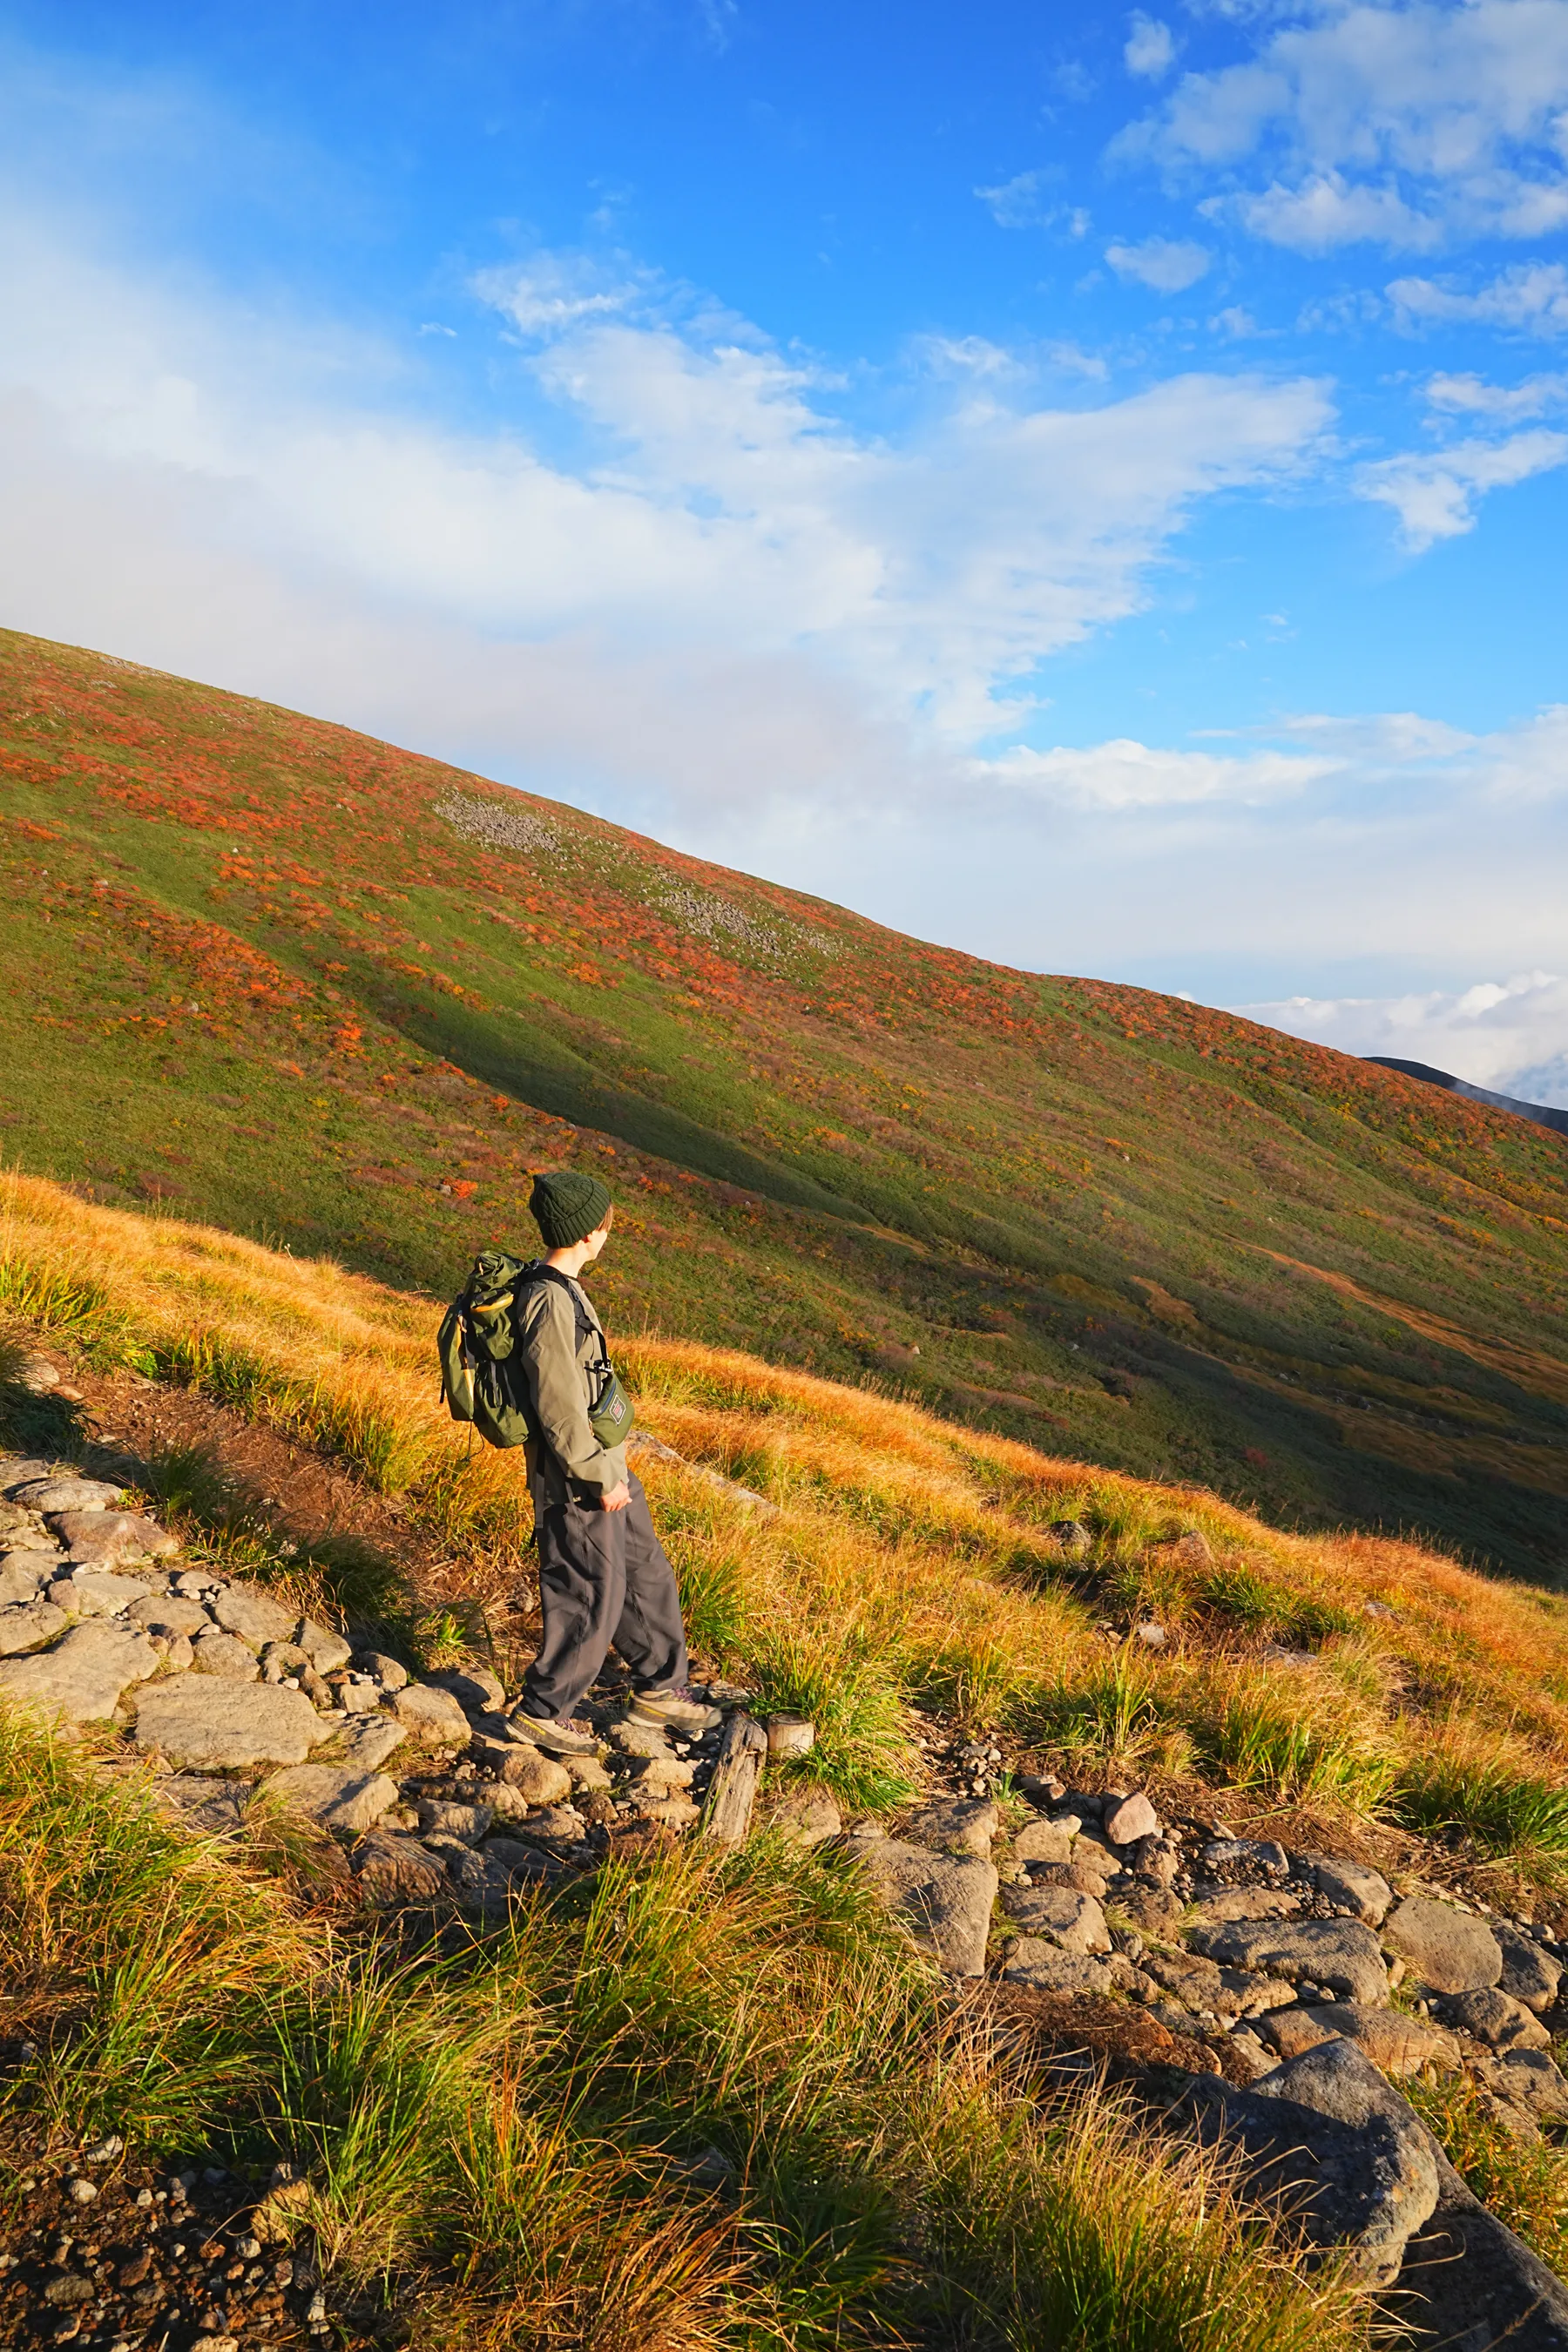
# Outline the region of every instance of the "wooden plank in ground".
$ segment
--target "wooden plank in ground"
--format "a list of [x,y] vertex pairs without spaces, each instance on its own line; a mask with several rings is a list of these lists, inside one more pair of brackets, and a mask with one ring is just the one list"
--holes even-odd
[[763,1725],[743,1712],[737,1712],[727,1722],[710,1786],[700,1834],[735,1847],[743,1844],[749,1831],[761,1769],[767,1751],[767,1733]]

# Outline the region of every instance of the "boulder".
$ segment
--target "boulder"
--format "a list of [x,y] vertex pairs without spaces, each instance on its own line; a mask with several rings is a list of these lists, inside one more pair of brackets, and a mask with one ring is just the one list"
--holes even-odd
[[1319,1893],[1337,1906],[1349,1910],[1371,1927],[1380,1927],[1393,1900],[1393,1892],[1385,1879],[1373,1868],[1352,1860],[1306,1853],[1300,1859],[1311,1868]]
[[996,1805],[984,1801],[944,1800],[921,1808],[905,1825],[909,1842],[950,1853],[988,1857],[1002,1823]]
[[1108,1799],[1104,1817],[1105,1835],[1111,1844],[1123,1847],[1130,1846],[1147,1837],[1158,1837],[1161,1833],[1161,1823],[1154,1808],[1145,1793],[1136,1792],[1112,1806]]
[[0,1457],[0,1494],[14,1495],[26,1486],[46,1479],[67,1475],[57,1465],[40,1459],[8,1455]]
[[260,1672],[258,1661],[247,1643],[234,1634],[208,1626],[192,1643],[194,1671],[237,1682],[247,1683],[258,1681]]
[[1489,1987],[1451,1995],[1441,2004],[1444,2019],[1495,2049],[1550,2049],[1552,2037],[1540,2018],[1506,1992]]
[[426,1744],[458,1748],[468,1746],[471,1736],[468,1721],[458,1701],[445,1691],[426,1683],[411,1683],[390,1696],[390,1706],[395,1718],[405,1727],[413,1738]]
[[1353,2152],[1348,2167],[1342,2157],[1319,2169],[1319,2189],[1327,2184],[1361,2226],[1342,2233],[1350,2250],[1347,2269],[1371,2285],[1388,2285],[1399,2275],[1409,2239],[1428,2221],[1437,2204],[1440,2186],[1436,2146],[1413,2112],[1353,2042],[1339,2038],[1283,2064],[1255,2084],[1250,2096],[1260,2104],[1276,2103],[1288,2113],[1287,2134],[1299,2129],[1298,2117],[1324,2118],[1347,2129]]
[[9,1489],[13,1498],[27,1508],[41,1515],[102,1512],[119,1502],[123,1490],[121,1486],[67,1474],[48,1474],[24,1481]]
[[1070,1953],[1037,1937],[1020,1937],[1010,1952],[1002,1971],[1005,1981],[1050,1992],[1075,1995],[1106,1995],[1114,1988],[1110,1972],[1103,1963],[1086,1955]]
[[1385,1949],[1405,1959],[1415,1977],[1436,1992],[1454,1994],[1498,1985],[1502,1973],[1503,1958],[1500,1943],[1486,1922],[1434,1899],[1415,1895],[1401,1902],[1382,1925],[1382,1939]]
[[1514,2048],[1495,2060],[1479,2060],[1478,2070],[1494,2091],[1533,2115],[1552,2122],[1568,2122],[1568,2083],[1549,2053],[1542,2050]]
[[294,1613],[253,1587],[239,1583],[223,1586],[215,1598],[212,1613],[220,1628],[239,1637],[258,1652],[269,1642],[293,1642],[298,1621]]
[[194,1636],[206,1630],[213,1622],[203,1604],[176,1596],[153,1594],[132,1601],[126,1612],[131,1620],[163,1633]]
[[307,1616],[300,1622],[294,1638],[316,1672],[322,1675],[335,1673],[348,1664],[353,1654],[352,1643],[340,1633],[324,1627]]
[[1458,2048],[1452,2037],[1395,2010],[1347,2002],[1277,2008],[1260,2014],[1258,2025],[1284,2059],[1295,2058],[1335,2037],[1352,2041],[1381,2073],[1392,2075],[1414,2074],[1429,2063],[1451,2067],[1458,2063]]
[[1341,1997],[1368,2006],[1383,2005],[1388,1998],[1387,1977],[1375,1936],[1362,1921],[1236,1921],[1195,1926],[1189,1939],[1194,1949],[1218,1962],[1274,1976],[1292,1983],[1306,1981],[1320,1984]]
[[1024,1933],[1044,1935],[1062,1949],[1082,1955],[1107,1953],[1112,1947],[1100,1904],[1091,1895],[1067,1888],[1013,1885],[1006,1889],[1003,1897],[1005,1913]]
[[491,1885],[500,1874],[500,1882],[508,1891],[513,1882],[543,1879],[559,1875],[561,1866],[539,1846],[500,1836],[490,1838],[479,1852],[466,1858],[467,1866],[481,1864]]
[[447,1881],[444,1864],[425,1852],[413,1839],[377,1831],[361,1840],[350,1858],[363,1895],[370,1901],[383,1904],[431,1902],[446,1895]]
[[920,1944],[933,1952],[944,1969],[955,1975],[978,1976],[984,1973],[992,1908],[999,1882],[994,1866],[979,1857],[951,1857],[903,1841],[884,1838],[858,1843],[855,1850],[864,1872],[889,1908]]
[[134,1579],[76,1566],[67,1574],[55,1576],[46,1596],[57,1605],[79,1617],[110,1617],[125,1615],[135,1601],[149,1597],[151,1588]]
[[356,1837],[372,1827],[398,1798],[397,1783],[385,1775],[327,1764],[304,1763],[268,1775],[258,1793],[308,1815],[336,1834]]
[[1191,1954],[1146,1951],[1140,1964],[1146,1974],[1184,2003],[1189,2010],[1220,2012],[1222,2004],[1237,2014],[1241,2005],[1233,1989],[1237,1979],[1234,1971],[1223,1971],[1215,1962]]
[[69,1621],[65,1611],[47,1601],[34,1600],[0,1607],[0,1658],[16,1657],[47,1645],[65,1632]]
[[82,1512],[68,1511],[50,1515],[50,1526],[78,1565],[105,1570],[126,1561],[173,1556],[180,1550],[178,1540],[153,1520],[140,1514],[101,1510]]
[[1072,1836],[1064,1824],[1050,1821],[1037,1819],[1026,1823],[1013,1839],[1013,1852],[1020,1862],[1068,1864],[1071,1859]]
[[66,1724],[102,1720],[111,1716],[124,1691],[156,1672],[159,1655],[142,1630],[100,1621],[75,1626],[47,1652],[0,1661],[0,1696]]
[[1538,2014],[1552,2006],[1556,2000],[1563,1969],[1562,1961],[1521,1931],[1499,1926],[1493,1929],[1503,1955],[1503,1969],[1499,1989]]
[[173,1761],[198,1769],[233,1770],[268,1764],[284,1766],[302,1763],[330,1731],[300,1691],[193,1674],[153,1685],[140,1694],[135,1738],[143,1750],[158,1750]]
[[569,1775],[574,1790],[587,1792],[607,1792],[615,1786],[611,1777],[597,1758],[573,1756],[562,1759]]

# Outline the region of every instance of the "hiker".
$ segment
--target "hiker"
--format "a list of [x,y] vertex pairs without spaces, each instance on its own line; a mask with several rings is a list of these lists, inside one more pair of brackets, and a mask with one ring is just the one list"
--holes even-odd
[[605,1186],[585,1171],[538,1175],[529,1203],[546,1245],[544,1256],[515,1293],[514,1346],[531,1408],[526,1462],[536,1521],[542,1636],[514,1714],[541,1747],[561,1755],[595,1753],[595,1734],[572,1719],[574,1709],[595,1680],[612,1645],[630,1669],[637,1685],[628,1717],[693,1738],[721,1722],[720,1711],[697,1701],[689,1690],[685,1636],[674,1573],[655,1532],[641,1483],[627,1468],[625,1444],[603,1444],[589,1421],[607,1365],[602,1326],[579,1281],[584,1269],[598,1258],[610,1235],[614,1206]]

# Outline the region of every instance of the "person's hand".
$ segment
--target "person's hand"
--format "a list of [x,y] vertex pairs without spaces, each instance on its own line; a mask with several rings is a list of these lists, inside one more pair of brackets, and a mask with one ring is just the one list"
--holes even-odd
[[616,1486],[605,1492],[601,1497],[600,1507],[606,1511],[620,1511],[628,1507],[631,1498],[629,1486],[624,1478]]

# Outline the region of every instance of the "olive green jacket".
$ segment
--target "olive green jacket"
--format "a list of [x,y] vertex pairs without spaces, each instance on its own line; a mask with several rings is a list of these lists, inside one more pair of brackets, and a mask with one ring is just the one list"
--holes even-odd
[[566,1500],[575,1487],[577,1499],[594,1499],[620,1485],[626,1475],[626,1445],[605,1449],[588,1422],[589,1367],[599,1360],[603,1327],[584,1290],[573,1284],[592,1330],[580,1339],[572,1300],[557,1282],[538,1281],[521,1293],[514,1321],[517,1352],[526,1373],[531,1399],[544,1444],[528,1441],[527,1470],[537,1509]]

